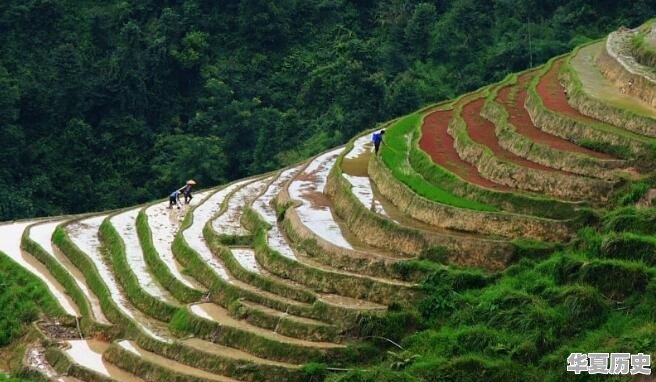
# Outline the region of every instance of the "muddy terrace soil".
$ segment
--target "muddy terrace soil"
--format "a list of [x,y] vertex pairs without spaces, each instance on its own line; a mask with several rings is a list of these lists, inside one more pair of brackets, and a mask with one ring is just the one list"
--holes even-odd
[[597,120],[582,114],[568,103],[567,95],[558,78],[558,74],[564,59],[559,59],[553,63],[551,68],[540,80],[537,86],[537,91],[546,108],[571,117],[582,120],[598,122]]
[[80,339],[81,335],[80,331],[76,327],[66,326],[60,322],[56,320],[45,320],[37,323],[38,327],[49,337],[55,339]]
[[353,159],[349,159],[345,158],[342,163],[341,167],[343,172],[350,175],[364,177],[368,176],[367,168],[368,166],[369,160],[372,154],[370,150],[366,150],[363,154]]
[[509,114],[509,121],[516,129],[518,133],[529,138],[533,141],[547,145],[557,150],[581,153],[593,157],[604,159],[612,159],[613,157],[609,155],[584,148],[564,139],[544,132],[536,127],[533,123],[527,111],[524,106],[527,95],[527,85],[533,77],[535,73],[526,73],[519,77],[516,85],[510,85],[503,88],[499,91],[496,101],[503,105]]
[[424,118],[422,126],[422,134],[419,143],[420,148],[430,156],[434,162],[470,182],[485,187],[505,191],[512,190],[509,187],[500,185],[482,177],[476,167],[460,158],[454,147],[454,140],[447,131],[449,123],[453,116],[453,110],[438,110],[429,114]]
[[495,132],[495,128],[494,124],[484,118],[480,114],[483,106],[485,102],[485,98],[479,98],[463,106],[462,116],[467,125],[468,132],[473,141],[486,146],[491,149],[496,156],[524,167],[543,171],[569,173],[562,171],[533,162],[518,156],[504,149],[500,146]]

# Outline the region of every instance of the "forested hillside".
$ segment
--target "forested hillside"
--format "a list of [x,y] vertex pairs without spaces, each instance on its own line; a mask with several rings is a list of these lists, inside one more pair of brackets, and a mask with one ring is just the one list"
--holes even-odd
[[[616,9],[604,3],[557,5],[457,1],[417,5],[280,2],[210,5],[165,3],[162,8],[47,2],[2,7],[2,100],[1,201],[3,217],[78,211],[90,213],[0,221],[0,374],[61,382],[537,382],[592,381],[605,372],[604,381],[647,380],[656,352],[656,19],[647,16],[653,4],[643,2]],[[192,198],[160,198],[192,176],[199,183]]]
[[106,209],[142,202],[163,196],[191,176],[207,186],[286,165],[327,147],[345,142],[357,132],[431,102],[452,97],[559,54],[588,39],[599,37],[622,25],[634,26],[653,12],[656,2],[648,0],[625,2],[590,0],[558,1],[476,0],[449,0],[426,3],[407,1],[244,0],[240,1],[137,1],[5,0],[0,7],[0,220]]

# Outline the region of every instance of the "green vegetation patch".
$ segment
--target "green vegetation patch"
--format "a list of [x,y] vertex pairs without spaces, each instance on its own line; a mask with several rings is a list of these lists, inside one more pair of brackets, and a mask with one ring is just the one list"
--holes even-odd
[[643,65],[652,67],[656,67],[656,42],[653,40],[654,36],[651,36],[651,41],[648,39],[650,38],[649,34],[656,21],[656,20],[651,20],[641,26],[639,31],[631,40],[631,52],[638,62]]
[[[546,253],[528,256],[500,273],[490,273],[463,267],[444,266],[426,279],[423,285],[427,295],[415,308],[420,316],[416,333],[408,336],[389,334],[403,349],[388,344],[386,357],[370,368],[356,370],[330,377],[328,381],[444,381],[479,380],[481,375],[492,381],[575,381],[565,370],[566,359],[570,352],[633,352],[656,353],[656,269],[650,259],[656,244],[648,226],[655,213],[625,207],[602,216],[598,230],[589,227],[580,231],[574,242],[550,255]],[[528,243],[524,243],[528,255],[533,251]],[[541,253],[540,245],[534,250]]]
[[403,182],[415,192],[420,195],[430,200],[457,207],[477,210],[482,211],[498,211],[498,208],[476,201],[462,198],[432,184],[413,170],[408,160],[412,133],[421,122],[423,113],[417,112],[401,118],[386,131],[384,144],[381,151],[383,161],[397,179]]
[[18,377],[13,377],[5,375],[1,373],[0,374],[0,382],[36,382],[35,380],[31,379],[26,379]]
[[603,227],[606,231],[613,231],[617,232],[624,231],[641,234],[650,235],[656,234],[656,210],[651,208],[641,208],[627,207],[613,211],[605,216],[604,216],[602,221]]
[[43,282],[22,267],[17,264],[6,255],[0,252],[0,347],[7,345],[23,334],[26,325],[36,320],[41,312],[53,316],[63,316],[64,312]]

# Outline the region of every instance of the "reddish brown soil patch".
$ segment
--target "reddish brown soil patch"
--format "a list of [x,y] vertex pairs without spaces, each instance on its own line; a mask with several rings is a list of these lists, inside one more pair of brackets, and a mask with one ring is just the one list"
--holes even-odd
[[558,172],[565,172],[530,161],[502,148],[499,144],[498,139],[495,132],[495,128],[494,124],[482,117],[480,113],[485,101],[485,98],[479,98],[463,106],[462,117],[466,123],[469,136],[476,142],[486,146],[491,149],[495,156],[514,163],[521,166],[543,171]]
[[465,161],[460,158],[454,147],[454,141],[447,131],[449,123],[453,116],[453,110],[439,110],[429,114],[424,118],[421,137],[419,143],[420,148],[430,156],[434,162],[469,182],[485,187],[504,191],[511,190],[506,186],[500,185],[482,177],[476,167]]
[[303,196],[306,200],[310,202],[312,208],[317,209],[326,208],[324,207],[332,208],[332,204],[330,202],[324,195],[324,194],[316,191],[312,191],[314,192],[304,194]]
[[316,182],[318,181],[318,175],[317,177],[318,169],[314,171],[309,173],[304,172],[296,176],[295,180],[301,181]]
[[509,122],[514,125],[518,133],[530,139],[535,142],[543,144],[558,150],[581,153],[592,157],[604,159],[612,159],[613,157],[609,155],[584,148],[557,136],[546,133],[536,127],[533,123],[527,111],[524,106],[527,95],[527,85],[535,73],[526,73],[519,77],[516,85],[510,85],[501,89],[496,100],[505,107],[509,115]]
[[590,121],[597,121],[595,119],[582,114],[576,109],[569,104],[566,92],[564,88],[559,81],[558,76],[563,59],[559,59],[553,63],[552,67],[546,74],[542,76],[537,86],[537,91],[546,108],[559,113],[578,119]]

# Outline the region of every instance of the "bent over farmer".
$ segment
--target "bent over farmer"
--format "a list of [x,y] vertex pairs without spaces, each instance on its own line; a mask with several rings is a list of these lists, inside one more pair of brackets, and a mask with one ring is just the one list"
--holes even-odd
[[168,208],[170,209],[174,206],[172,205],[176,205],[179,210],[180,208],[180,204],[179,206],[180,198],[180,190],[176,190],[170,194],[169,199],[169,206]]
[[380,146],[383,141],[383,137],[385,133],[385,130],[381,130],[380,132],[376,133],[373,134],[372,139],[373,145],[374,143],[375,154],[378,155],[379,150]]
[[180,190],[184,196],[185,202],[185,204],[189,204],[192,198],[193,198],[192,193],[192,189],[195,184],[196,186],[196,182],[193,180],[188,180],[185,185]]

